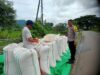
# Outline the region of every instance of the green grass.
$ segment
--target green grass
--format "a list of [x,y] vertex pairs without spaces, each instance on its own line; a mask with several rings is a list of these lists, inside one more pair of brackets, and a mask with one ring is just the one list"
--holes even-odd
[[0,46],[4,46],[9,44],[10,43],[12,42],[4,41],[0,41]]
[[21,35],[22,31],[21,33],[21,30],[18,31],[12,30],[9,29],[9,30],[4,29],[6,30],[0,31],[0,51],[2,51],[2,48],[7,45],[11,43],[14,43],[15,41],[15,43],[20,41],[22,36]]
[[20,31],[8,30],[3,30],[5,31],[0,31],[0,39],[13,39],[11,40],[19,39],[21,36],[21,29]]

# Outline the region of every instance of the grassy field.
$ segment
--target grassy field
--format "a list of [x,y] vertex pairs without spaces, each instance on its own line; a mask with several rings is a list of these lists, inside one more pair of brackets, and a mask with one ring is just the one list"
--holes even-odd
[[2,48],[10,43],[19,42],[20,41],[22,36],[21,35],[21,30],[18,31],[17,29],[17,31],[13,30],[12,30],[8,29],[10,30],[5,30],[1,31],[0,29],[0,50],[1,52]]
[[13,39],[11,40],[19,39],[21,36],[21,30],[17,31],[11,30],[2,30],[4,31],[0,31],[0,39]]

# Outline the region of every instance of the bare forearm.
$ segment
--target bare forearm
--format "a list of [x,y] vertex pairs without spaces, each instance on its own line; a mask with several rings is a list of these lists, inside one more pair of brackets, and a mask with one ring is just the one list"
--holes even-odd
[[34,42],[38,42],[38,39],[36,39],[31,37],[27,39],[29,40],[27,41],[34,43]]

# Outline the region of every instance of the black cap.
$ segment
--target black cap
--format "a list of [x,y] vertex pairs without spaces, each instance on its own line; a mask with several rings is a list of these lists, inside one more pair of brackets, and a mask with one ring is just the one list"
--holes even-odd
[[74,21],[71,19],[67,21],[72,21],[70,22]]
[[34,25],[33,21],[29,20],[27,20],[26,23],[26,25],[32,25],[33,26]]

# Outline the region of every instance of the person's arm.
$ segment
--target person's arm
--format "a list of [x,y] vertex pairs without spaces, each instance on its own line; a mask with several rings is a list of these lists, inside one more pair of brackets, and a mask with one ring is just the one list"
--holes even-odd
[[28,41],[32,43],[38,43],[40,41],[36,38],[28,37],[30,38],[27,38]]
[[31,42],[32,43],[38,43],[40,41],[36,38],[32,38],[31,32],[29,30],[25,30],[27,31],[24,33],[26,33],[26,37],[27,41]]

